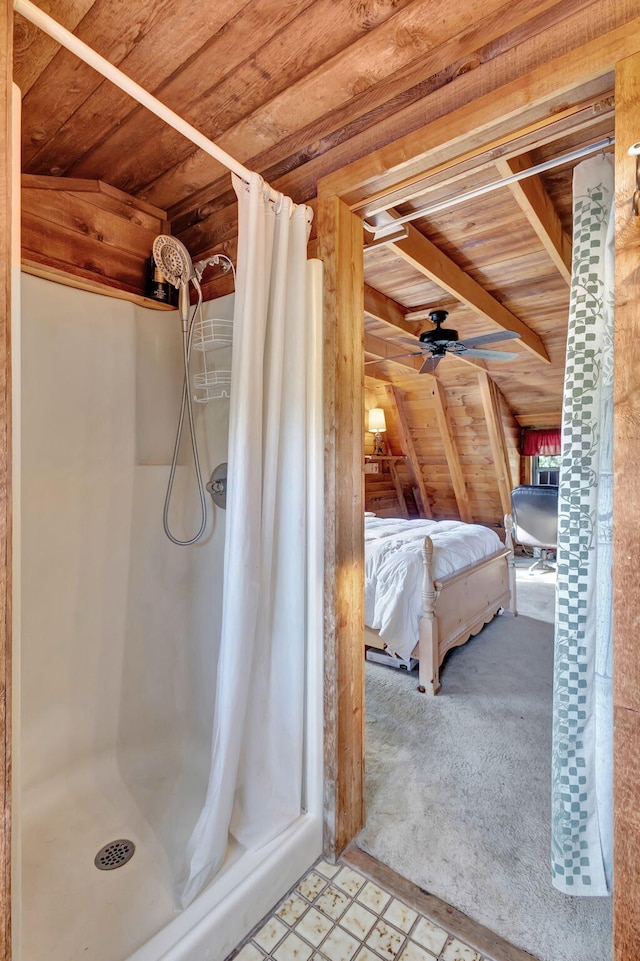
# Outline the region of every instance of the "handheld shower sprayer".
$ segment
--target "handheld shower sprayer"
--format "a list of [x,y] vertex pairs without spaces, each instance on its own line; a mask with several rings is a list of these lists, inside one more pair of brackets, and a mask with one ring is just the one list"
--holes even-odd
[[184,332],[188,324],[189,300],[189,281],[193,281],[195,286],[199,289],[199,283],[207,266],[220,266],[225,273],[233,269],[233,265],[229,257],[223,254],[216,254],[209,258],[193,264],[190,254],[184,244],[178,239],[169,235],[160,235],[153,241],[153,254],[155,262],[167,281],[179,290],[179,309]]
[[188,250],[180,240],[170,235],[160,235],[153,241],[153,254],[157,264],[167,280],[177,288],[182,284],[187,284],[194,274],[193,264]]
[[[191,545],[201,538],[206,528],[207,514],[205,492],[200,465],[194,423],[189,370],[194,317],[202,305],[202,292],[200,281],[205,269],[210,265],[222,266],[223,271],[233,270],[233,264],[227,256],[219,253],[194,265],[186,247],[176,237],[161,234],[153,241],[153,256],[157,266],[168,282],[179,289],[179,307],[183,336],[184,378],[181,407],[169,480],[164,506],[163,523],[165,533],[172,542],[181,546]],[[179,540],[171,532],[168,518],[186,409],[188,415],[191,443],[201,508],[201,523],[197,534],[187,540]],[[190,303],[189,282],[194,284],[198,293],[198,303],[189,322]]]
[[192,261],[189,252],[182,242],[173,236],[165,235],[160,235],[153,241],[153,256],[157,266],[169,283],[179,290],[179,309],[184,333],[187,329],[189,310],[189,281],[196,277]]

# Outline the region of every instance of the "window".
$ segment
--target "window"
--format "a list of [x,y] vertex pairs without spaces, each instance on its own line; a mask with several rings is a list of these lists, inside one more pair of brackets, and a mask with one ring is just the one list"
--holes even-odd
[[538,485],[558,485],[559,481],[560,455],[537,455],[532,458],[532,476],[533,484]]

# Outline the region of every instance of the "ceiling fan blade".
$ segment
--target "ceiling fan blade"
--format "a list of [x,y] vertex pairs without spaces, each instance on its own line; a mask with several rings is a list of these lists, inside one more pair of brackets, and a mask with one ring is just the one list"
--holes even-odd
[[403,337],[394,337],[393,342],[407,347],[408,348],[412,349],[417,353],[423,350],[424,346],[417,338]]
[[419,355],[423,352],[419,351],[415,351],[411,353],[404,353],[396,355],[376,358],[375,360],[366,361],[365,366],[372,364],[377,364],[382,363],[386,361],[398,359],[406,357]]
[[475,348],[463,348],[464,349],[452,351],[455,356],[466,357],[472,357],[488,359],[506,360],[517,359],[520,355],[514,352],[481,349]]
[[419,374],[428,373],[433,373],[439,363],[442,359],[442,355],[432,355],[426,358],[422,366],[418,372]]
[[517,332],[506,330],[496,332],[460,340],[458,343],[466,347],[474,347],[506,340],[519,339],[520,336]]

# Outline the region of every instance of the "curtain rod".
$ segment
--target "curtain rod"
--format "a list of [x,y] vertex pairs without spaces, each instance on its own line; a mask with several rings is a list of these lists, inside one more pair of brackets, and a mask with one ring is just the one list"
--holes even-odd
[[415,210],[388,223],[378,226],[372,225],[363,220],[363,226],[369,232],[375,234],[376,239],[382,239],[388,234],[395,233],[400,226],[404,224],[476,198],[500,188],[561,165],[607,148],[615,143],[615,137],[611,136],[595,143],[575,150],[556,158],[551,159],[514,174],[461,194],[456,195],[431,206]]
[[[31,0],[13,0],[13,9],[31,22],[114,84],[247,183],[250,182],[252,172],[155,97],[56,21],[37,7]],[[270,200],[276,200],[282,195],[267,185]]]

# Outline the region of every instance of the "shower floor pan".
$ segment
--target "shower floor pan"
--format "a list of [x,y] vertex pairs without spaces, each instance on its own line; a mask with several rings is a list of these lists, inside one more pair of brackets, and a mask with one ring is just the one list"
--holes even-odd
[[[174,909],[166,854],[119,779],[114,765],[102,762],[93,767],[24,792],[22,812],[22,958],[31,961],[70,961],[89,958],[93,961],[122,961],[173,918]],[[134,857],[116,870],[101,871],[94,864],[95,855],[105,844],[116,839],[130,839],[135,845]]]
[[[175,908],[172,889],[173,879],[167,854],[121,780],[115,763],[102,763],[22,792],[21,961],[178,961],[221,961],[307,869],[321,852],[322,821],[303,815],[281,835],[251,854],[239,845],[229,847],[225,864],[213,883],[183,912]],[[97,853],[109,841],[128,838],[135,846],[135,854],[115,870],[98,870],[93,863]]]

